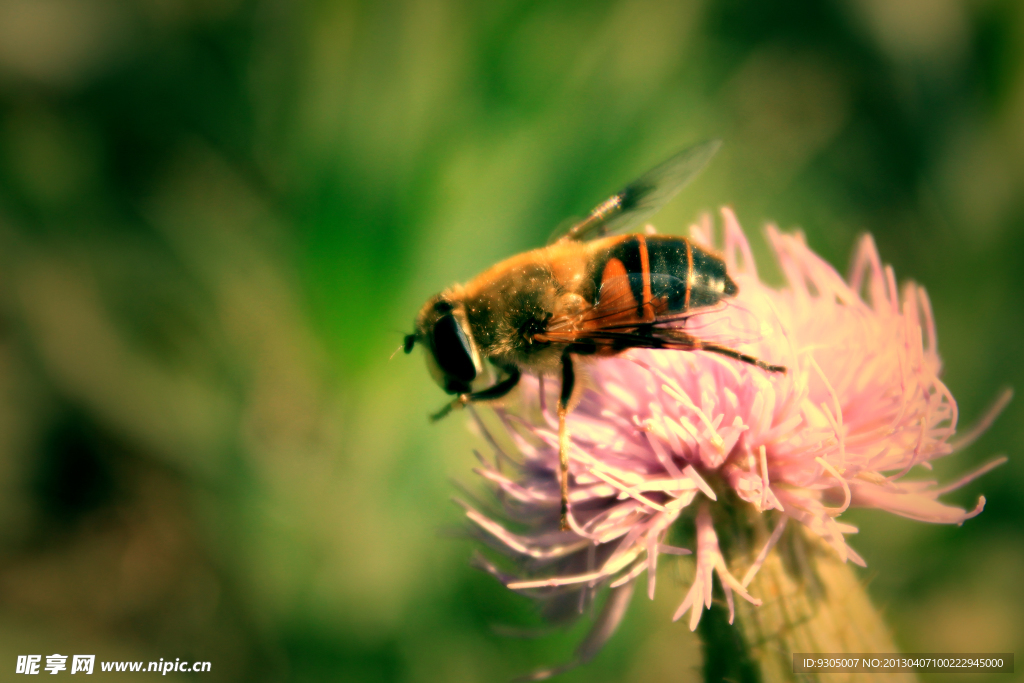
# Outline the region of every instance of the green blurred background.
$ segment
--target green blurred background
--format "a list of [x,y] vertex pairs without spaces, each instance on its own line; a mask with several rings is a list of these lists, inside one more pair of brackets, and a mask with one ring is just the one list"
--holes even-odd
[[[948,383],[969,426],[1006,384],[1023,390],[1024,185],[1024,6],[1013,0],[893,0],[534,2],[203,0],[0,0],[0,671],[12,672],[17,654],[94,653],[100,660],[176,658],[212,661],[211,681],[497,681],[567,659],[582,627],[530,641],[495,635],[492,624],[537,625],[534,606],[467,565],[473,545],[446,532],[461,524],[450,477],[471,484],[474,440],[460,416],[430,427],[425,416],[444,401],[417,357],[389,359],[425,297],[505,256],[541,244],[552,228],[687,143],[718,136],[727,143],[706,173],[656,219],[663,232],[677,232],[702,211],[731,203],[751,235],[767,273],[762,224],[805,229],[810,245],[844,271],[857,234],[870,230],[900,279],[915,278],[931,292]],[[1001,452],[1011,462],[946,499],[967,507],[984,491],[988,509],[960,528],[925,525],[866,510],[848,515],[863,528],[853,542],[870,564],[861,574],[907,652],[1024,651],[1023,403],[1018,399],[979,443],[936,468],[945,481]],[[685,592],[675,564],[664,562],[657,601],[637,596],[622,628],[594,664],[564,676],[564,681],[696,680],[700,658],[696,640],[669,616]]]

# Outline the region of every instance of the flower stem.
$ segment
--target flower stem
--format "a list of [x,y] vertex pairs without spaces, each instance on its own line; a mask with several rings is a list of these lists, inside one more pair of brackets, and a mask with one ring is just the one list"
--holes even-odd
[[[726,609],[717,603],[702,620],[700,632],[705,648],[704,672],[706,682],[767,683],[822,681],[834,683],[864,679],[876,683],[911,683],[917,678],[911,673],[793,673],[793,653],[838,654],[869,653],[895,653],[899,651],[879,613],[872,605],[864,586],[848,564],[841,563],[834,551],[806,533],[801,525],[790,525],[751,583],[750,592],[764,601],[759,608],[738,599],[736,606],[736,625],[730,628]],[[755,537],[767,538],[763,522],[753,528]]]
[[703,664],[704,680],[709,683],[720,681],[731,681],[737,683],[762,683],[761,668],[758,661],[753,658],[753,651],[747,644],[741,630],[728,623],[728,611],[715,601],[712,606],[702,617],[698,627],[698,633],[701,639],[704,659]]

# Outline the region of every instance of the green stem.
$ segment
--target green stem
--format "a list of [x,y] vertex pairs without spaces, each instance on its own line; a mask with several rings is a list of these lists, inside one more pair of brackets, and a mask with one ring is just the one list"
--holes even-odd
[[736,683],[762,683],[760,665],[753,657],[752,650],[748,646],[741,630],[728,623],[728,611],[716,601],[709,610],[703,614],[698,627],[698,633],[702,643],[704,680],[709,683],[715,681],[732,681]]
[[[749,587],[750,593],[763,601],[760,608],[736,598],[736,624],[730,628],[727,622],[727,610],[719,604],[702,618],[700,632],[705,648],[705,682],[712,683],[727,681],[738,683],[780,683],[818,681],[833,683],[863,679],[876,683],[911,683],[917,679],[911,673],[835,673],[821,674],[793,672],[793,653],[840,654],[867,653],[895,653],[899,651],[879,613],[872,605],[864,586],[848,564],[841,563],[833,550],[806,533],[800,525],[792,523]],[[743,542],[743,537],[762,539],[767,536],[763,521],[759,520],[749,534],[743,534],[732,549],[745,552],[756,545]],[[735,576],[743,576],[746,566],[733,567]]]

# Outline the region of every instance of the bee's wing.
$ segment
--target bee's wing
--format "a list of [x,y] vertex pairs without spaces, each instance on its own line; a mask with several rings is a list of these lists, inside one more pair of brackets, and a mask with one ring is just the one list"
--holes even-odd
[[[602,283],[597,302],[589,308],[572,316],[556,316],[549,321],[545,331],[535,336],[536,341],[569,344],[592,344],[604,350],[651,346],[652,336],[656,327],[681,322],[687,318],[686,314],[658,316],[657,309],[662,308],[657,300],[648,301],[644,306],[638,301],[636,293],[643,276],[637,273],[625,273],[617,276],[606,278]],[[643,337],[648,341],[643,341],[638,337]]]
[[[629,348],[692,350],[704,348],[711,350],[759,341],[762,335],[756,318],[739,310],[726,312],[731,302],[723,300],[714,306],[669,312],[666,300],[655,297],[641,304],[635,296],[642,282],[642,274],[628,273],[604,280],[596,304],[579,314],[551,319],[544,332],[535,336],[536,341],[594,347],[596,352],[614,353]],[[669,279],[677,279],[667,275],[661,275]]]
[[635,227],[659,210],[702,170],[721,145],[719,139],[700,143],[678,153],[646,173],[594,208],[586,218],[574,224],[559,227],[548,241],[549,244],[562,239],[585,241],[611,233]]

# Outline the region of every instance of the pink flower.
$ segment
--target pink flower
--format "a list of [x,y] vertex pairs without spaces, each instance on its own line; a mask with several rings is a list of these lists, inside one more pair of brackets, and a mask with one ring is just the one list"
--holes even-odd
[[[924,289],[908,282],[898,291],[892,267],[882,265],[870,235],[860,241],[849,282],[807,247],[801,234],[785,235],[769,226],[768,236],[787,283],[779,291],[760,283],[747,240],[731,210],[723,209],[726,264],[741,293],[727,307],[689,319],[685,326],[700,337],[726,341],[769,363],[787,366],[787,374],[775,374],[712,353],[636,350],[589,365],[588,390],[569,418],[572,533],[559,532],[558,440],[553,387],[536,378],[523,378],[523,401],[540,396],[540,406],[498,411],[520,454],[506,454],[492,438],[497,458],[476,471],[494,485],[506,518],[530,530],[519,535],[467,505],[467,514],[493,546],[521,560],[518,576],[509,576],[480,556],[479,562],[512,589],[551,599],[552,613],[576,611],[604,584],[614,589],[590,635],[577,652],[577,664],[591,657],[612,633],[626,609],[635,579],[646,572],[648,593],[653,598],[658,556],[696,552],[696,576],[674,617],[690,612],[689,627],[695,630],[704,608],[711,605],[712,575],[717,574],[732,612],[734,593],[756,605],[761,601],[745,589],[791,519],[825,541],[842,559],[865,565],[846,539],[858,529],[838,520],[850,506],[872,507],[921,521],[959,524],[983,511],[984,496],[970,512],[938,501],[940,496],[1001,463],[1002,458],[948,486],[903,479],[916,465],[930,470],[930,461],[949,454],[982,431],[1010,397],[1006,393],[977,431],[956,445],[951,441],[957,425],[957,404],[941,380],[933,317]],[[710,509],[726,496],[761,513],[776,509],[774,532],[744,577],[733,577],[721,552]],[[695,526],[695,549],[666,546],[666,534],[674,524]],[[710,245],[711,221],[691,228],[696,242]]]

